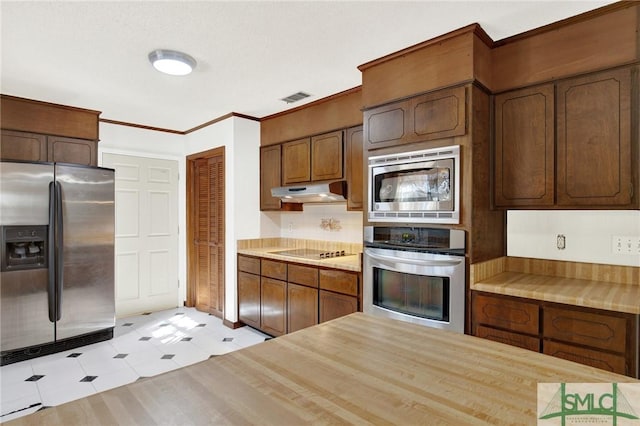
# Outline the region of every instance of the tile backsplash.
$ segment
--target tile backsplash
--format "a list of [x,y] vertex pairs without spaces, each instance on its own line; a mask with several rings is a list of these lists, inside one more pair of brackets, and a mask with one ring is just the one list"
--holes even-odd
[[298,238],[318,240],[350,242],[355,243],[362,243],[363,235],[363,229],[362,212],[356,211],[346,211],[346,204],[305,204],[302,212],[279,212],[280,228],[280,237],[287,238]]

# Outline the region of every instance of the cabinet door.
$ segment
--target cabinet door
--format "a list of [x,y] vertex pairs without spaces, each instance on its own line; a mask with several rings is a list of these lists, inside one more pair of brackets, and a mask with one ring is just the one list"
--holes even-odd
[[318,291],[317,289],[291,283],[287,283],[287,332],[289,333],[318,324]]
[[260,148],[260,210],[280,210],[281,206],[280,198],[271,197],[271,188],[281,186],[281,145],[274,145]]
[[411,126],[407,142],[426,141],[464,135],[466,131],[466,87],[456,87],[458,88],[445,89],[415,97],[409,100]]
[[347,201],[347,210],[353,211],[354,210],[359,211],[363,210],[364,190],[363,137],[363,127],[359,126],[347,129],[346,134],[346,175],[348,196]]
[[312,151],[311,158],[311,180],[315,181],[343,179],[343,154],[344,150],[343,143],[343,131],[336,131],[329,133],[311,137],[311,147]]
[[294,183],[309,182],[311,179],[311,158],[310,139],[307,138],[299,140],[285,143],[282,146],[282,161],[283,183],[285,185]]
[[87,140],[48,136],[48,161],[53,162],[70,163],[93,166],[97,166],[97,142],[93,141]]
[[0,159],[5,160],[38,161],[47,161],[47,153],[46,136],[44,135],[6,130],[2,130],[0,144]]
[[260,328],[260,276],[240,271],[238,273],[238,304],[239,320],[250,326],[257,328]]
[[496,206],[501,207],[534,206],[550,206],[554,204],[554,151],[555,143],[554,120],[554,88],[552,83],[501,94],[495,97],[495,174],[494,185]]
[[617,316],[550,307],[543,307],[544,336],[557,340],[623,353],[625,352],[627,337],[627,319]]
[[286,333],[286,296],[287,298],[286,282],[265,277],[261,277],[261,329],[268,334],[275,336],[279,336]]
[[632,180],[631,169],[632,156],[631,143],[631,70],[627,68],[604,72],[563,81],[557,84],[557,203],[561,206],[623,206],[631,203]]
[[319,320],[321,323],[353,313],[358,311],[358,303],[356,297],[335,293],[323,290],[319,290]]
[[539,306],[535,304],[523,302],[513,299],[494,297],[473,293],[472,315],[474,324],[482,324],[489,325],[513,331],[531,334],[538,335],[539,331]]
[[406,136],[406,129],[410,127],[409,118],[409,105],[408,101],[401,101],[364,111],[364,128],[365,142],[369,150],[400,144]]

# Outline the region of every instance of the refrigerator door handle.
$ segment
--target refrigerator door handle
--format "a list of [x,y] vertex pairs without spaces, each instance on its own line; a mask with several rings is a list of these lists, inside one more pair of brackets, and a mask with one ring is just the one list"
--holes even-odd
[[56,320],[60,320],[62,316],[61,308],[62,304],[62,296],[64,277],[64,245],[63,234],[64,236],[63,221],[62,194],[61,184],[57,181],[55,185],[56,191],[55,195],[56,203],[56,269],[56,292]]
[[55,304],[56,280],[56,260],[55,256],[56,248],[55,222],[56,202],[56,193],[55,189],[56,183],[52,181],[49,184],[49,218],[47,255],[48,271],[48,283],[47,288],[49,321],[56,322],[56,308]]

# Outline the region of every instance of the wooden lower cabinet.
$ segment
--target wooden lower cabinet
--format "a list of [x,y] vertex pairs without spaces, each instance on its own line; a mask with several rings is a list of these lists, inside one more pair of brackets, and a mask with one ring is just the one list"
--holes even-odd
[[316,267],[238,254],[238,317],[240,321],[273,336],[278,336],[289,333],[355,312],[359,310],[360,279],[358,273],[331,269],[322,269]]
[[358,311],[358,299],[355,297],[346,295],[323,290],[319,290],[319,322],[321,323],[353,313]]
[[529,336],[521,334],[478,325],[475,330],[475,334],[476,336],[522,348],[538,352],[540,351],[540,338]]
[[557,342],[550,340],[543,340],[543,353],[594,367],[620,374],[629,375],[626,360],[624,356],[619,354],[614,354],[597,350],[590,349],[578,346]]
[[588,308],[484,293],[473,291],[472,296],[472,335],[516,346],[633,377],[638,377],[640,368],[638,359],[640,355],[639,342],[639,315]]
[[240,320],[246,324],[255,328],[260,328],[261,325],[260,320],[261,289],[260,276],[248,273],[243,271],[238,271],[238,315]]
[[286,325],[287,309],[287,284],[286,282],[266,277],[261,277],[261,317],[260,328],[270,335],[277,336],[283,335],[287,333]]
[[287,327],[288,333],[294,332],[304,328],[318,324],[318,289],[292,283],[287,283]]

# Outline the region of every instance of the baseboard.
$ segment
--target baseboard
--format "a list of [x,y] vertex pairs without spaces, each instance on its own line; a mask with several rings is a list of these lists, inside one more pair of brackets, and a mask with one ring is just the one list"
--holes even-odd
[[230,321],[225,318],[224,320],[223,318],[223,325],[227,326],[228,328],[235,329],[245,326],[245,324],[239,321],[234,322]]

